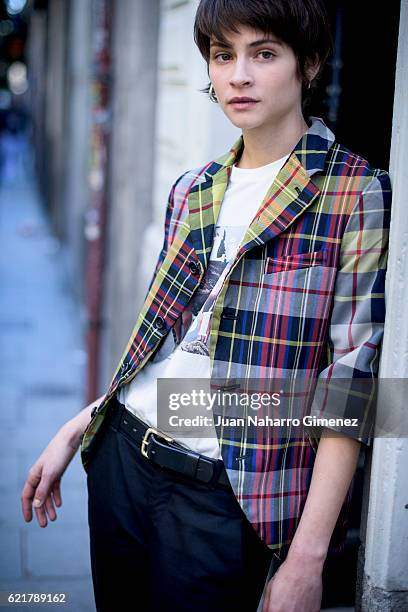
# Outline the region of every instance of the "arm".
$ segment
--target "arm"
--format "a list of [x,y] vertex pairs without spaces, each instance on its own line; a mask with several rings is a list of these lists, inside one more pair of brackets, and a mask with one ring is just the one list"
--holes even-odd
[[60,430],[63,434],[71,448],[76,451],[80,445],[82,435],[91,419],[91,413],[93,408],[101,403],[105,396],[104,394],[87,406],[74,417],[65,423]]
[[332,533],[343,502],[354,474],[359,454],[360,442],[341,436],[335,437],[322,435],[317,453],[310,488],[300,521],[286,559],[267,586],[263,612],[277,612],[289,610],[304,612],[312,612],[320,610],[322,591],[322,571]]
[[289,550],[288,557],[300,559],[310,557],[322,564],[326,557],[332,533],[356,468],[361,444],[359,441],[339,435],[334,438],[332,433],[325,436],[324,431],[317,452],[309,491],[302,515],[293,540]]
[[47,515],[50,520],[54,521],[57,517],[54,504],[59,508],[62,504],[60,485],[61,478],[80,445],[81,436],[91,419],[91,412],[96,403],[100,403],[104,396],[102,396],[82,410],[74,417],[65,423],[58,431],[29,470],[21,495],[22,510],[25,521],[29,523],[32,519],[32,507],[34,507],[40,527],[47,527]]
[[[169,249],[170,243],[169,237],[172,224],[172,217],[175,206],[175,199],[184,197],[183,189],[181,192],[175,190],[180,181],[188,171],[187,172],[179,176],[174,183],[171,188],[168,196],[164,218],[164,236],[162,248],[159,254],[142,304],[141,311],[135,325],[135,329],[138,327],[139,319],[142,315],[143,309],[158,273]],[[120,371],[128,351],[128,345],[120,359],[112,378],[109,389],[113,386],[115,382],[119,380],[121,376]],[[134,329],[131,335],[133,338]]]
[[[328,366],[320,372],[310,414],[320,417],[358,418],[358,427],[334,426],[329,429],[346,434],[369,445],[374,423],[375,380],[377,376],[385,316],[385,282],[391,202],[391,188],[388,173],[383,172],[374,177],[360,196],[349,217],[343,234],[328,336]],[[310,427],[310,432],[314,434],[314,428]]]
[[[56,506],[61,506],[60,479],[80,445],[82,436],[91,420],[91,412],[95,404],[101,404],[107,394],[104,394],[63,425],[30,469],[22,491],[21,500],[24,519],[28,522],[32,520],[32,507],[34,506],[38,521],[41,527],[47,526],[47,512],[49,520],[56,520],[54,501]],[[165,215],[164,239],[163,246],[158,258],[148,289],[148,293],[167,252],[171,217],[173,212],[174,206],[175,189],[183,174],[176,181],[170,190]],[[114,376],[118,374],[122,360],[121,360]]]
[[[385,316],[385,275],[387,255],[391,192],[388,173],[383,172],[373,178],[360,196],[348,219],[342,238],[340,259],[328,336],[330,354],[329,365],[319,373],[319,382],[337,378],[347,382],[343,396],[320,393],[314,396],[311,414],[324,417],[352,417],[357,409],[352,394],[346,391],[359,386],[359,379],[370,385],[377,373]],[[340,433],[343,427],[324,429],[319,442],[309,491],[300,521],[286,559],[268,585],[263,612],[297,611],[302,612],[314,612],[320,609],[322,590],[322,570],[333,531],[356,468],[361,441],[368,445],[369,441],[360,431],[348,433],[354,437],[346,437]],[[362,402],[365,420],[372,402]]]

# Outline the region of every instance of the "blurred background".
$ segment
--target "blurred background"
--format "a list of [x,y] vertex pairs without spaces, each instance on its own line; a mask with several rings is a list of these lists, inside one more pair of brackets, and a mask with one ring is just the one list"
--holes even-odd
[[[184,170],[203,164],[227,151],[239,133],[200,90],[208,83],[206,66],[194,44],[192,30],[198,0],[0,0],[0,237],[1,241],[0,378],[3,394],[0,418],[0,547],[0,589],[36,592],[69,592],[72,610],[94,610],[89,563],[85,475],[77,455],[62,482],[63,505],[57,521],[42,531],[36,524],[24,524],[20,510],[20,493],[29,468],[61,425],[106,390],[133,327],[163,240],[164,209],[171,185]],[[328,3],[334,38],[334,54],[326,67],[309,114],[322,116],[341,142],[368,159],[373,166],[389,169],[400,2],[390,0],[380,9],[367,10],[367,3],[333,0]],[[363,456],[356,480],[353,522],[346,554],[328,571],[333,607],[354,605],[364,469]]]

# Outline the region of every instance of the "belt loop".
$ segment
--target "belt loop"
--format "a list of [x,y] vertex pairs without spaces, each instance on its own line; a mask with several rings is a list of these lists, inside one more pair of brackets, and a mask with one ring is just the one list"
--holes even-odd
[[211,489],[215,489],[217,486],[221,472],[224,468],[224,463],[218,460],[213,460],[213,474],[211,479],[208,484],[208,485]]
[[183,471],[184,474],[193,478],[196,478],[197,469],[200,459],[197,455],[192,452],[188,452],[186,455],[185,460]]

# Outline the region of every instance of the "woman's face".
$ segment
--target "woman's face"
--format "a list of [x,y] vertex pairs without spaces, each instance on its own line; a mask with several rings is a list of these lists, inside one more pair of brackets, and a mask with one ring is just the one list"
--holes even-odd
[[[229,44],[228,48],[212,38],[210,45],[209,75],[217,96],[219,104],[226,115],[235,126],[242,129],[250,129],[277,125],[284,118],[293,114],[301,114],[301,102],[302,84],[297,72],[297,62],[295,54],[289,46],[273,36],[242,26],[239,33],[228,32],[225,37]],[[233,102],[232,98],[248,97],[254,100],[253,102]]]

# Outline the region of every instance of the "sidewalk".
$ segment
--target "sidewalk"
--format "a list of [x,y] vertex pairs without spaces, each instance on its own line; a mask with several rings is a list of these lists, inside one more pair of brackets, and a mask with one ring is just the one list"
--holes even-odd
[[[1,548],[0,571],[0,590],[10,592],[51,593],[67,592],[67,603],[63,609],[78,612],[90,612],[95,610],[90,572],[87,508],[86,476],[77,453],[63,477],[61,487],[63,504],[57,511],[57,520],[42,530],[34,517],[31,523],[25,523],[21,511],[20,495],[29,468],[61,425],[84,406],[85,356],[78,309],[65,283],[58,243],[50,234],[45,214],[40,205],[32,180],[20,169],[12,179],[2,180],[0,187],[0,231],[1,249],[0,272],[1,298],[0,313],[0,380],[2,392],[2,407],[0,413],[0,534]],[[61,606],[49,604],[45,606],[35,605],[36,610],[61,610]],[[16,609],[10,606],[2,609]]]

